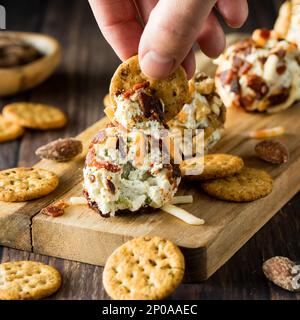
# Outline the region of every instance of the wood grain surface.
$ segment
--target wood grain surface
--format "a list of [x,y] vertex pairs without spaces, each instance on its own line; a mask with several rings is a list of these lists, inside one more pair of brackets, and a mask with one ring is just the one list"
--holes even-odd
[[[31,0],[25,1],[7,0],[0,3],[7,8],[7,27],[11,30],[42,32],[55,36],[62,44],[64,52],[63,62],[57,72],[46,82],[30,92],[12,98],[1,100],[1,108],[7,103],[13,101],[38,101],[55,104],[66,111],[71,120],[66,129],[44,133],[29,131],[21,140],[0,145],[0,168],[4,169],[18,165],[32,165],[38,160],[33,152],[38,146],[62,136],[74,136],[95,122],[104,112],[100,109],[101,100],[108,89],[109,80],[119,61],[101,35],[94,20],[86,0],[68,1],[55,0],[47,1]],[[195,299],[300,299],[300,295],[286,292],[274,286],[265,280],[261,270],[261,265],[264,260],[275,255],[283,255],[299,261],[300,243],[299,239],[300,227],[300,195],[298,194],[230,260],[206,282],[199,284],[182,284],[170,298]],[[0,248],[1,261],[28,259],[43,261],[57,267],[63,274],[64,282],[61,290],[51,299],[107,299],[101,280],[102,268],[84,264],[24,252],[12,249]],[[243,30],[248,32],[257,27],[271,27],[275,18],[276,11],[281,1],[262,1],[250,0],[250,17]]]

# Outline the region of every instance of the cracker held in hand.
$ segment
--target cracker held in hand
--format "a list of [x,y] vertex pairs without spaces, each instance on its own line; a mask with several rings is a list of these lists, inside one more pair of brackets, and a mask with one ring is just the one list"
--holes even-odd
[[24,130],[20,125],[16,124],[13,122],[4,118],[4,117],[0,115],[0,142],[4,142],[16,139],[22,135],[24,134]]
[[59,272],[55,268],[38,262],[30,261],[16,261],[14,262],[9,262],[0,264],[0,300],[18,300],[37,299],[41,299],[49,296],[56,292],[60,288],[62,280]]
[[3,116],[7,119],[19,125],[27,128],[43,130],[60,128],[65,126],[67,122],[66,115],[62,111],[55,107],[42,104],[34,103],[19,102],[10,104],[4,107],[3,112]]
[[[207,180],[219,178],[224,178],[228,176],[233,175],[240,172],[244,166],[244,162],[240,157],[228,154],[209,154],[205,155],[203,160],[200,158],[195,158],[184,160],[181,164],[180,168],[182,173],[186,179],[194,181],[201,180]],[[193,174],[193,168],[197,168],[202,162],[202,160],[204,165],[202,173],[197,174]]]
[[187,77],[185,71],[181,66],[165,80],[157,80],[151,79],[142,73],[138,60],[138,56],[133,56],[118,67],[112,78],[110,86],[110,98],[112,103],[116,106],[115,96],[120,93],[128,91],[136,84],[145,82],[149,82],[150,87],[153,91],[155,96],[163,101],[164,105],[165,120],[168,121],[177,115],[189,98],[188,83]]
[[184,258],[181,252],[177,246],[168,240],[158,237],[142,236],[127,242],[120,247],[116,249],[108,259],[104,269],[103,278],[104,287],[111,298],[121,300],[154,300],[163,299],[173,292],[182,280],[185,267]]
[[24,168],[14,168],[0,171],[0,201],[14,202],[25,201],[42,197],[50,193],[55,190],[58,185],[59,181],[58,177],[53,173],[49,171],[43,169],[35,168]]
[[240,173],[236,175],[227,177],[223,179],[219,179],[203,182],[202,185],[203,190],[208,194],[216,198],[223,200],[238,202],[242,202],[253,201],[260,198],[264,197],[271,193],[273,186],[273,181],[270,175],[266,172],[262,170],[248,167],[244,167]]

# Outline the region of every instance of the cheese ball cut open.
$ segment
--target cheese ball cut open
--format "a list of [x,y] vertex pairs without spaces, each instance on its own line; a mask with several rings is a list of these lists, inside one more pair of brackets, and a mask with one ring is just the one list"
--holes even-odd
[[179,166],[172,163],[172,161],[165,163],[163,149],[161,148],[160,131],[163,127],[159,122],[154,125],[150,133],[136,129],[128,132],[116,127],[109,127],[99,132],[92,142],[89,149],[84,170],[84,194],[87,199],[90,206],[101,215],[105,217],[113,216],[121,211],[134,212],[146,207],[160,208],[165,204],[170,202],[176,192],[181,179]]

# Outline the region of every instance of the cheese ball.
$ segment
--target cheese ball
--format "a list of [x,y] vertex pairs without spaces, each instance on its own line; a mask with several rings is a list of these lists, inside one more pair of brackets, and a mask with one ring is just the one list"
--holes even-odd
[[247,111],[253,111],[274,113],[288,108],[296,101],[300,98],[300,90],[298,90],[300,83],[300,53],[296,45],[285,40],[279,38],[277,32],[263,29],[255,30],[251,39],[243,40],[229,47],[221,57],[215,61],[218,66],[215,79],[217,90],[222,100],[227,107],[235,106],[244,108]]
[[280,37],[285,39],[296,44],[300,47],[300,0],[293,0],[291,1],[287,1],[283,3],[280,9],[278,17],[274,26],[274,30],[277,32]]
[[226,109],[219,96],[216,92],[215,84],[214,80],[203,73],[199,72],[189,82],[190,102],[185,104],[179,114],[175,118],[168,122],[171,134],[176,135],[183,135],[186,130],[192,130],[192,140],[190,141],[192,144],[193,152],[195,154],[197,130],[202,129],[204,130],[204,151],[206,152],[214,146],[221,138],[226,117]]
[[154,127],[144,131],[136,129],[128,132],[116,127],[109,127],[99,132],[92,142],[89,149],[84,170],[84,194],[88,201],[90,207],[99,213],[102,217],[109,217],[121,212],[121,211],[134,212],[146,207],[159,208],[165,204],[170,202],[177,190],[181,177],[179,166],[169,161],[163,161],[164,157],[164,153],[160,137],[160,130],[165,128],[156,122]]

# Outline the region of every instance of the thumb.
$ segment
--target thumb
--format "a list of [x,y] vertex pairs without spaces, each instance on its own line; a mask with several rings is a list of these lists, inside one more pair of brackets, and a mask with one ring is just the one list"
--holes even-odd
[[155,78],[165,78],[181,64],[190,51],[200,32],[201,28],[212,9],[217,2],[213,0],[160,0],[152,11],[147,24],[142,35],[139,47],[139,54],[140,64],[143,72],[150,77]]

